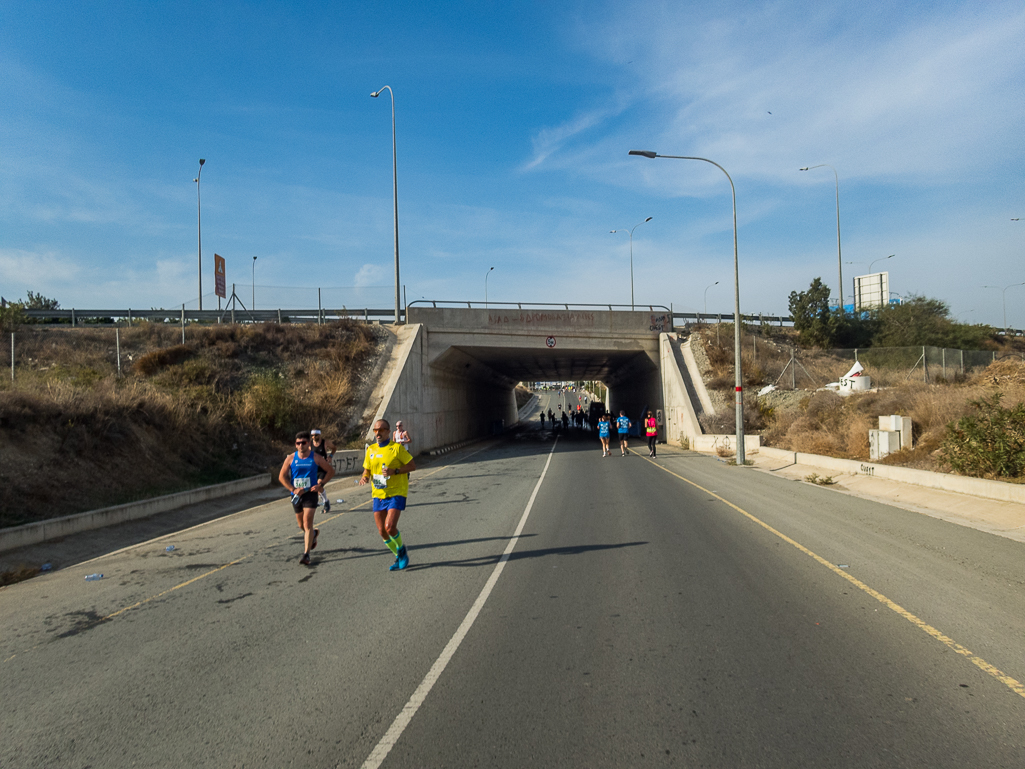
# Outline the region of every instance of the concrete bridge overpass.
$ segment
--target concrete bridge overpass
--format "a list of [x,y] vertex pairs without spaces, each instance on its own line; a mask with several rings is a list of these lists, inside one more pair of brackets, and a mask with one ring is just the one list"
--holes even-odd
[[414,303],[407,308],[407,325],[396,328],[399,338],[381,389],[376,416],[394,422],[401,418],[416,438],[416,449],[423,451],[490,434],[496,421],[510,426],[518,420],[514,389],[519,381],[599,380],[608,388],[607,406],[616,413],[623,408],[635,421],[645,408],[663,413],[662,438],[675,443],[701,436],[696,414],[697,395],[688,386],[669,308],[655,306],[632,310],[615,310],[606,305],[493,305],[486,308],[437,307]]

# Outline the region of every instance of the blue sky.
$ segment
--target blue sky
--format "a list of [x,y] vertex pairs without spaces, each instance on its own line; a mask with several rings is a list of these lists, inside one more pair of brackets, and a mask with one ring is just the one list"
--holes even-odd
[[[742,311],[786,314],[788,295],[820,277],[837,292],[835,182],[829,167],[799,173],[799,167],[829,162],[839,173],[843,262],[846,296],[854,276],[888,255],[891,290],[944,299],[964,321],[1002,325],[1002,287],[1025,281],[1025,220],[1025,167],[1025,7],[1020,2],[840,3],[625,2],[125,3],[1,1],[0,25],[0,294],[16,300],[32,290],[78,308],[197,306],[197,208],[195,176],[202,156],[203,307],[213,307],[213,253],[226,257],[228,277],[248,304],[254,272],[257,307],[315,306],[318,285],[328,306],[364,302],[389,308],[393,294],[391,111],[387,93],[373,100],[369,93],[390,84],[396,95],[400,249],[407,298],[484,300],[485,279],[491,301],[628,303],[630,299],[629,239],[621,232],[652,216],[633,237],[636,301],[702,311],[706,286],[709,312],[732,312],[732,222],[729,183],[718,169],[701,162],[628,157],[630,148],[711,158],[728,170],[736,184]],[[1006,290],[1008,324],[1025,328],[1024,286]]]

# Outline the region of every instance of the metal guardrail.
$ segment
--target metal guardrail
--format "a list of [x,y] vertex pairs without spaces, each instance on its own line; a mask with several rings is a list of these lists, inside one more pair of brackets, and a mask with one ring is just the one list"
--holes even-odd
[[345,318],[356,320],[386,322],[394,322],[394,308],[384,309],[368,308],[314,309],[279,309],[263,310],[227,309],[217,310],[164,309],[81,309],[74,308],[63,310],[24,310],[23,315],[27,318],[45,321],[70,321],[73,327],[81,323],[115,323],[142,320],[179,323],[186,322],[222,323],[245,322],[324,323]]
[[[209,323],[244,322],[323,323],[345,318],[367,322],[394,323],[394,308],[343,308],[328,309],[283,309],[256,310],[236,309],[206,310],[174,309],[101,309],[23,310],[24,317],[45,321],[70,321],[73,327],[83,322],[90,324],[142,320],[165,322],[204,322]],[[566,310],[603,308],[612,311],[630,311],[630,305],[586,303],[477,302],[461,300],[415,300],[408,307],[419,306],[464,308],[558,308]],[[666,312],[672,315],[674,328],[679,320],[683,326],[690,323],[732,323],[733,313],[678,312],[661,305],[638,305],[633,306],[634,311]],[[759,314],[742,314],[743,322],[752,324],[793,325],[792,316]],[[1003,331],[1006,336],[1025,337],[1025,330],[1009,328]],[[405,322],[405,310],[400,310],[400,322]]]

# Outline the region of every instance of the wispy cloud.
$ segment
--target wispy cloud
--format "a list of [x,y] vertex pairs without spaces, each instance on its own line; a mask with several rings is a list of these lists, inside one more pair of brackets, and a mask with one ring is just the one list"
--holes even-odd
[[[1025,117],[1019,82],[1025,67],[1025,11],[1017,4],[958,5],[933,8],[926,15],[913,7],[884,6],[856,10],[847,4],[810,9],[801,4],[774,3],[702,18],[692,6],[667,8],[658,25],[642,27],[608,24],[588,30],[594,55],[634,61],[626,69],[646,96],[616,135],[597,139],[602,148],[614,141],[620,149],[631,143],[626,137],[646,136],[667,154],[707,154],[746,174],[777,178],[808,162],[842,162],[848,176],[878,177],[911,174],[928,177],[950,176],[976,164],[998,162],[995,155],[1013,139],[1007,129],[1008,114]],[[622,12],[626,17],[638,9],[633,5]],[[652,123],[663,127],[653,132],[645,128]]]
[[615,110],[605,109],[599,109],[580,114],[569,121],[557,126],[540,130],[532,139],[533,151],[533,156],[525,165],[525,170],[531,170],[543,164],[551,155],[559,150],[571,139],[596,127],[615,114]]

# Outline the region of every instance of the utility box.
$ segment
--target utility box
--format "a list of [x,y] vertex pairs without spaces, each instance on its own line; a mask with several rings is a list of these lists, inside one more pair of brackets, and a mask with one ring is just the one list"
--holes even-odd
[[900,434],[900,449],[908,449],[912,447],[912,421],[910,417],[895,415],[879,416],[879,430],[896,432]]
[[890,454],[900,450],[901,433],[888,430],[869,430],[870,460],[875,461],[879,460]]

